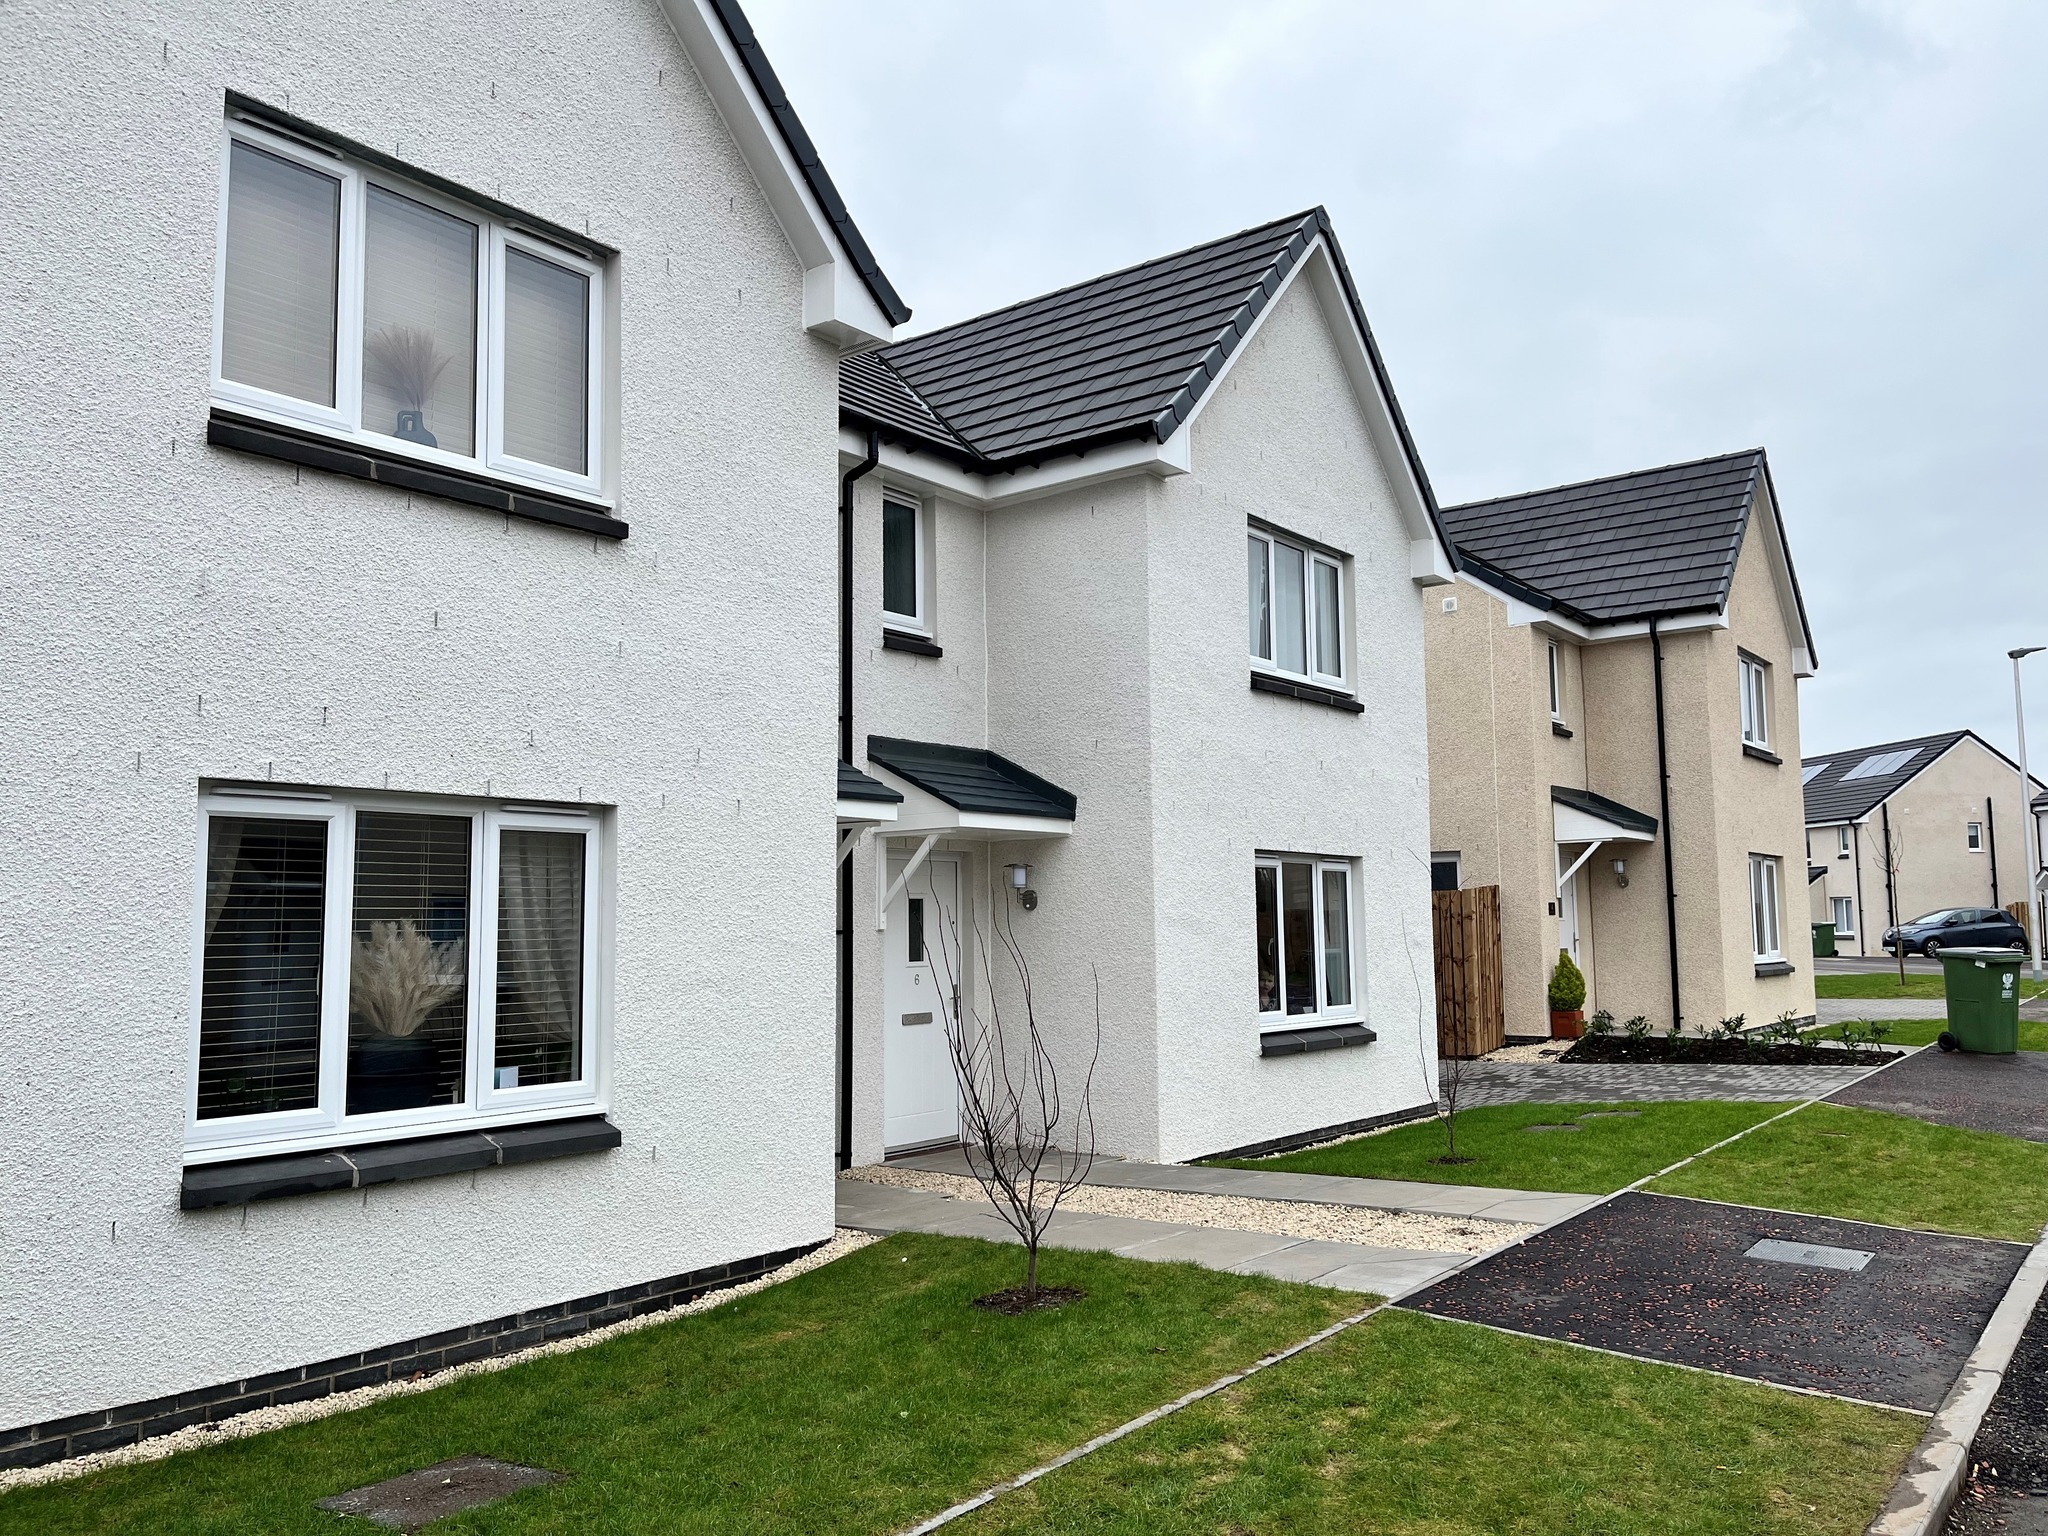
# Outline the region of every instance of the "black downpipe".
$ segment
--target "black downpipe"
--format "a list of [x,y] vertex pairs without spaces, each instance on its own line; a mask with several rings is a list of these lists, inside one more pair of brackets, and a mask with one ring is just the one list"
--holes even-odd
[[[839,761],[853,764],[853,530],[854,484],[878,466],[880,445],[878,428],[869,428],[865,457],[842,476],[839,510]],[[852,1070],[853,1062],[853,950],[852,945],[853,869],[850,855],[838,863],[838,1100],[837,1164],[840,1169],[851,1167]]]
[[1676,922],[1675,860],[1674,856],[1667,743],[1663,656],[1657,618],[1649,619],[1649,633],[1652,644],[1659,783],[1664,850],[1669,972],[1674,1031],[1682,1026],[1680,970]]

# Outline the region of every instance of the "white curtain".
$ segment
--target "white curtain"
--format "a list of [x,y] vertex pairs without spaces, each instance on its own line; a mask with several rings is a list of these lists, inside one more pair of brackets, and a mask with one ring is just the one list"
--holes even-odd
[[400,413],[420,412],[420,426],[441,449],[463,455],[474,454],[477,269],[477,226],[373,185],[367,193],[362,426],[374,432],[413,436],[400,428]]
[[211,817],[209,823],[209,844],[206,875],[205,944],[211,946],[235,880],[246,823],[242,817]]
[[221,372],[227,379],[330,407],[335,401],[335,340],[340,181],[237,141],[231,151]]
[[510,247],[505,256],[503,395],[504,448],[512,456],[581,474],[587,470],[587,413],[589,281],[584,275]]
[[[580,1077],[585,836],[581,833],[509,828],[501,833],[497,978],[496,1065],[520,1065],[520,1085]],[[559,1050],[550,1054],[544,1077],[534,1066],[535,1055],[549,1045],[570,1045],[564,1070]]]

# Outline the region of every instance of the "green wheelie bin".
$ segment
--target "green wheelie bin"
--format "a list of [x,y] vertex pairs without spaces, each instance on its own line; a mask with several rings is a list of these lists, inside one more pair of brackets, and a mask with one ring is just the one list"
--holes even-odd
[[1834,957],[1837,953],[1836,943],[1837,931],[1835,922],[1813,922],[1812,927],[1812,952],[1815,957]]
[[1957,948],[1941,950],[1949,1028],[1939,1039],[1943,1048],[1981,1054],[2012,1054],[2018,1050],[2019,975],[2026,956],[2009,949]]

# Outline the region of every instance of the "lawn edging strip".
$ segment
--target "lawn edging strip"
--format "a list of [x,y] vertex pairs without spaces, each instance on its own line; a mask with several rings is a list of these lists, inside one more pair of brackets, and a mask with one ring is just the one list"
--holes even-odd
[[1937,1410],[1883,1509],[1867,1529],[1867,1536],[1936,1536],[1954,1505],[1968,1470],[1971,1448],[2035,1308],[2048,1286],[2048,1231],[2043,1234],[2021,1266],[1941,1407]]

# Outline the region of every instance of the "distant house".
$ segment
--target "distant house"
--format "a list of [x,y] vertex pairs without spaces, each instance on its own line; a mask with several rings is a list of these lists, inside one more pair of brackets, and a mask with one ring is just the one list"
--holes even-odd
[[1814,1013],[1807,935],[1797,917],[1802,865],[1796,680],[1814,672],[1814,650],[1764,452],[1760,449],[1450,508],[1443,515],[1460,567],[1455,586],[1428,602],[1432,856],[1439,886],[1498,884],[1508,1033],[1547,1034],[1545,987],[1560,950],[1571,952],[1588,981],[1588,1007],[1702,1028],[1737,1012],[1755,1021]]
[[[1951,907],[2002,907],[2026,900],[2027,857],[2018,765],[1967,729],[1810,756],[1802,761],[1811,921],[1834,923],[1838,953],[1881,955],[1883,929],[1925,913]],[[2048,795],[2036,801],[2034,838],[2040,838],[2038,811],[2048,808]],[[1888,834],[1895,855],[1884,857]]]

